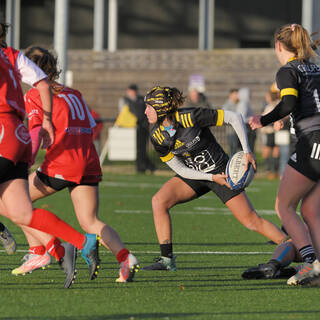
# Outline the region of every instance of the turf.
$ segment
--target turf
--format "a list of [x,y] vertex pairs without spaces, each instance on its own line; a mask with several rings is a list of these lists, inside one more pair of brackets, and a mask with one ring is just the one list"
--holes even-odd
[[[174,228],[174,250],[177,255],[177,272],[156,272],[138,271],[134,283],[122,284],[115,283],[118,271],[118,265],[115,258],[104,249],[99,250],[102,261],[102,269],[97,280],[92,281],[88,280],[88,270],[82,258],[78,257],[76,283],[69,289],[63,289],[64,275],[55,263],[48,270],[40,270],[24,276],[15,277],[10,274],[11,269],[19,265],[21,258],[27,249],[26,242],[20,230],[4,218],[1,219],[12,231],[18,243],[19,252],[12,256],[7,256],[0,247],[0,319],[189,319],[319,319],[320,309],[318,302],[319,289],[313,288],[287,287],[285,280],[242,280],[241,273],[248,267],[266,261],[275,247],[267,243],[267,239],[246,229],[235,220],[214,195],[210,194],[192,202],[180,205],[172,209],[172,220]],[[134,251],[143,266],[149,264],[158,254],[159,249],[154,231],[151,207],[151,197],[169,177],[138,175],[106,174],[100,188],[101,199],[100,218],[115,228],[129,249]],[[279,182],[255,179],[246,191],[257,210],[263,212],[265,217],[279,225],[279,220],[272,211]],[[50,209],[80,230],[75,218],[67,190],[37,202],[36,206]]]

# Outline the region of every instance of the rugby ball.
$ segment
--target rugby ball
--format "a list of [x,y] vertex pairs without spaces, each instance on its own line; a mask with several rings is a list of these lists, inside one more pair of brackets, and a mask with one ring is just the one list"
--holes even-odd
[[237,190],[240,189],[245,188],[249,185],[252,180],[254,176],[254,170],[252,164],[248,163],[248,168],[246,171],[246,157],[244,152],[242,151],[235,153],[229,160],[226,169],[227,181],[233,190]]

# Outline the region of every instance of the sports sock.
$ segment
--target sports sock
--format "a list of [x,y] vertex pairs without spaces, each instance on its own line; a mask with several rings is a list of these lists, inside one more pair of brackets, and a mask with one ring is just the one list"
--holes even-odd
[[161,256],[168,257],[168,258],[172,258],[173,254],[173,252],[172,243],[168,243],[170,244],[160,244],[160,246]]
[[80,250],[82,249],[86,239],[84,235],[77,231],[69,225],[55,215],[49,211],[42,209],[38,208],[33,210],[33,214],[29,226],[33,228],[50,234],[54,236],[62,239],[72,244]]
[[125,248],[121,249],[117,254],[116,257],[119,263],[120,263],[126,260],[130,252]]
[[302,247],[299,251],[304,262],[311,263],[313,263],[316,259],[316,257],[313,249],[311,245],[307,245],[307,246]]
[[44,255],[46,251],[45,247],[42,245],[38,246],[35,246],[29,247],[29,251],[28,252],[29,254]]
[[61,245],[61,241],[58,238],[54,237],[47,243],[46,247],[46,251],[58,261],[60,261],[60,259],[64,257],[65,251],[64,247]]

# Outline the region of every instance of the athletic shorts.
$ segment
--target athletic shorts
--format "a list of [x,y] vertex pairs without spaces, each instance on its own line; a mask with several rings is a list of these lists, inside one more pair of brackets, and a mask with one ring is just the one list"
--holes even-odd
[[57,178],[51,177],[39,171],[36,172],[38,178],[47,186],[50,187],[56,191],[59,191],[65,188],[70,187],[75,187],[81,185],[98,186],[98,182],[89,182],[93,180],[92,179],[87,177],[83,177],[79,184],[74,182],[61,179]]
[[178,175],[175,176],[179,178],[182,180],[194,190],[197,195],[197,197],[200,197],[205,194],[209,192],[210,190],[214,192],[220,199],[224,204],[231,199],[244,191],[244,189],[234,190],[232,190],[225,186],[219,185],[219,184],[212,181],[187,179],[182,177]]
[[10,180],[19,179],[23,179],[27,180],[28,178],[28,163],[19,162],[15,164],[14,162],[8,159],[1,157],[0,158],[0,184],[1,184]]
[[271,134],[267,134],[263,135],[263,144],[268,147],[272,147],[271,148],[275,147],[275,134],[273,133],[269,133]]
[[12,161],[15,165],[19,162],[28,163],[31,159],[31,139],[28,130],[22,122],[16,115],[12,114],[0,114],[0,155],[5,158]]
[[295,151],[291,156],[288,162],[289,165],[300,173],[313,181],[318,182],[320,179],[320,129],[319,131],[315,131],[305,134],[299,138],[296,144]]

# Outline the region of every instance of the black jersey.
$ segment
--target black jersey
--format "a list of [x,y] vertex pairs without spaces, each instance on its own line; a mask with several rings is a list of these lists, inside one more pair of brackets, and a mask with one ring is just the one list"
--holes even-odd
[[151,140],[155,149],[159,154],[162,161],[166,162],[170,160],[175,156],[181,160],[189,167],[198,171],[214,173],[221,173],[224,169],[228,157],[216,140],[210,130],[209,126],[221,126],[223,123],[224,111],[220,110],[200,108],[191,108],[185,109],[181,108],[175,114],[176,124],[175,126],[176,132],[172,138],[162,125],[157,124],[151,131]]
[[276,78],[277,85],[280,90],[281,97],[288,95],[293,95],[297,97],[297,102],[295,107],[291,114],[293,125],[298,135],[304,132],[308,132],[320,129],[320,66],[308,61],[302,61],[295,59],[293,59],[279,69]]

